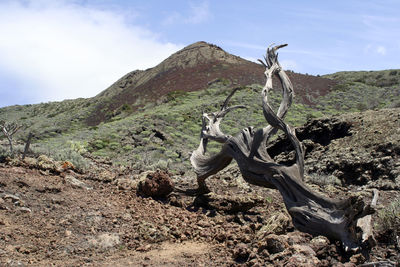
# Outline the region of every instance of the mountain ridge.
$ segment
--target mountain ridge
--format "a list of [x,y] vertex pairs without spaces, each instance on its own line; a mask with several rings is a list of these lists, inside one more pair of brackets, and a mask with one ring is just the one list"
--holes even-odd
[[[234,86],[244,86],[254,84],[263,84],[265,79],[263,66],[258,64],[228,53],[216,45],[200,41],[187,46],[173,54],[155,67],[145,70],[136,70],[125,75],[115,83],[94,98],[98,103],[95,109],[86,120],[87,124],[93,126],[109,119],[109,115],[123,105],[129,105],[135,110],[148,102],[157,102],[169,93],[176,91],[195,91],[205,89],[211,81],[220,79]],[[314,104],[312,99],[327,94],[336,82],[325,78],[288,72],[302,103],[309,104]],[[275,86],[279,86],[278,82],[274,80]]]

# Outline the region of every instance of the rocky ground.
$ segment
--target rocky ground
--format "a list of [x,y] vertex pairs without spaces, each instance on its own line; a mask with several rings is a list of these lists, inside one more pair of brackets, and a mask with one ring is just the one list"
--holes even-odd
[[[97,168],[87,173],[79,173],[69,162],[55,162],[42,156],[23,160],[4,160],[0,165],[0,265],[7,266],[223,266],[352,266],[378,262],[393,266],[400,261],[400,246],[387,237],[389,231],[374,229],[378,245],[355,254],[344,253],[339,243],[320,236],[316,237],[294,230],[278,191],[245,184],[234,164],[207,181],[212,192],[204,195],[196,195],[194,190],[196,186],[194,176],[189,174],[171,177],[166,173],[138,173],[134,170],[120,169],[99,163]],[[355,194],[362,196],[366,202],[371,201],[373,188],[379,189],[378,210],[382,210],[399,196],[399,139],[400,113],[398,108],[361,114],[352,114],[333,119],[313,121],[297,132],[307,148],[306,163],[308,170],[306,180],[313,189],[331,197],[342,198]],[[291,161],[291,154],[277,147],[285,147],[284,141],[278,138],[269,150],[280,162]],[[373,222],[379,222],[377,213],[373,215]]]

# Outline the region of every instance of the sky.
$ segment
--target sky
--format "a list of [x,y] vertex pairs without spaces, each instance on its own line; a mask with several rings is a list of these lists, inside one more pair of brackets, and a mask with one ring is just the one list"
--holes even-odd
[[264,56],[266,47],[273,43],[289,43],[280,52],[280,61],[284,68],[303,73],[323,75],[340,71],[400,69],[400,0],[365,0],[309,1],[283,0],[279,1],[263,0],[240,1],[236,0],[149,0],[143,1],[133,0],[0,0],[0,107],[96,96],[127,73],[137,69],[146,69],[155,66],[173,53],[197,41],[204,41],[218,45],[226,51],[252,61]]

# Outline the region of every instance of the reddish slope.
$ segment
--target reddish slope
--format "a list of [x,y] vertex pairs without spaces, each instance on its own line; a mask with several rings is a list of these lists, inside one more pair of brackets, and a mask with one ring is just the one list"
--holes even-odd
[[[107,119],[107,112],[111,112],[119,108],[124,104],[133,105],[137,107],[141,106],[144,102],[155,101],[172,91],[193,91],[205,89],[210,81],[221,78],[230,80],[234,86],[254,84],[263,84],[265,80],[263,67],[259,64],[245,60],[239,57],[227,53],[219,47],[203,42],[197,42],[177,52],[155,67],[144,71],[135,71],[126,75],[95,98],[99,99],[99,104],[95,112],[89,117],[87,121],[89,125],[95,125]],[[288,74],[293,82],[297,95],[302,102],[308,104],[312,104],[312,97],[317,97],[321,95],[325,95],[330,89],[334,82],[328,79],[289,72]],[[107,104],[100,100],[103,98],[108,98]]]

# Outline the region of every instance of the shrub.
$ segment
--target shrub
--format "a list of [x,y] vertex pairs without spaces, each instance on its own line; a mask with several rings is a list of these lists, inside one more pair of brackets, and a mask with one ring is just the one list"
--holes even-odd
[[400,235],[400,198],[397,198],[385,208],[384,209],[379,211],[378,214],[378,218],[376,224],[377,230],[384,234],[390,235],[389,236],[389,242],[394,242],[396,241],[396,237]]
[[119,148],[120,144],[117,142],[110,142],[109,144],[109,148],[112,150],[117,150]]
[[99,150],[105,148],[107,144],[102,140],[96,139],[98,140],[95,140],[92,144],[92,148],[96,150]]

